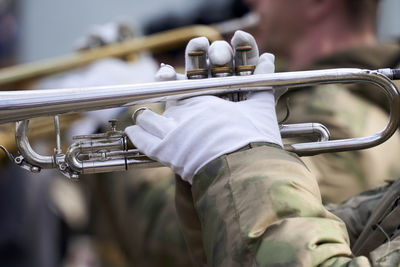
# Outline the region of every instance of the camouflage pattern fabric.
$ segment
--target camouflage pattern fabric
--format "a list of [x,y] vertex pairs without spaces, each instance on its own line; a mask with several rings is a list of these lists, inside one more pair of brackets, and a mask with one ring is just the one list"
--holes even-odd
[[[201,247],[196,247],[196,242],[188,243],[199,266],[207,265],[212,266],[371,266],[366,257],[352,258],[348,237],[344,223],[337,217],[325,209],[322,204],[319,190],[315,178],[299,158],[271,145],[252,144],[246,149],[218,158],[204,167],[195,177],[191,188],[177,178],[177,202],[184,200],[186,204],[177,205],[178,216],[185,218],[187,214],[198,214],[189,221],[181,220],[186,240],[202,240]],[[192,198],[191,206],[186,202]]]
[[[376,87],[365,84],[333,84],[291,91],[281,98],[282,102],[289,97],[290,116],[287,123],[311,122],[318,122],[327,126],[330,130],[332,139],[336,139],[367,136],[376,133],[385,127],[387,120],[385,96]],[[383,185],[384,180],[393,180],[400,176],[400,169],[398,148],[400,144],[400,136],[397,132],[391,139],[383,144],[374,148],[349,152],[333,153],[301,158],[316,176],[319,184],[324,203],[339,203],[363,191]],[[395,67],[400,61],[400,46],[396,44],[389,44],[376,47],[359,48],[334,55],[315,64],[312,69],[352,67],[375,69],[390,67]],[[283,104],[279,103],[280,118],[286,110]]]
[[[326,207],[328,210],[340,218],[345,222],[350,238],[350,244],[353,245],[358,238],[370,219],[371,215],[376,209],[384,194],[387,192],[391,185],[391,182],[387,185],[376,189],[370,190],[354,197],[353,197],[342,204],[331,204]],[[369,253],[369,258],[373,264],[373,266],[385,267],[394,266],[398,266],[400,263],[400,233],[398,232],[391,237],[391,234],[387,234],[392,240],[386,242]]]
[[355,242],[366,225],[372,213],[388,187],[386,186],[371,190],[370,190],[358,195],[351,198],[345,202],[341,204],[330,204],[325,206],[329,211],[333,213],[344,221],[349,234],[350,244],[354,244]]
[[370,258],[372,259],[374,267],[398,267],[400,264],[400,236],[397,236],[395,239],[390,242],[387,242],[376,249],[370,253]]

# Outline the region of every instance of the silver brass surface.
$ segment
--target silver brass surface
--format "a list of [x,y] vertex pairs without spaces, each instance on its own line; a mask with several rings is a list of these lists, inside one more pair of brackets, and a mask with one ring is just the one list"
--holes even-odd
[[386,126],[379,132],[370,136],[336,140],[329,140],[329,131],[323,126],[315,123],[291,125],[281,125],[281,135],[290,137],[297,134],[304,135],[318,135],[319,141],[313,142],[290,144],[284,148],[301,156],[369,148],[380,144],[387,140],[397,129],[399,124],[400,108],[399,94],[397,88],[385,74],[392,73],[388,70],[381,71],[358,69],[331,69],[323,70],[279,73],[190,80],[185,80],[127,85],[50,90],[18,91],[0,91],[0,123],[14,122],[19,121],[16,126],[16,140],[20,154],[14,161],[23,167],[32,171],[37,171],[41,168],[57,168],[69,177],[76,177],[81,173],[92,173],[125,170],[137,165],[148,166],[160,165],[142,155],[135,149],[128,149],[127,138],[123,133],[113,130],[109,133],[102,135],[86,135],[81,138],[69,148],[65,155],[61,154],[59,140],[57,140],[57,151],[51,156],[43,156],[36,153],[30,145],[26,133],[29,119],[42,116],[53,116],[65,113],[73,113],[85,111],[180,99],[202,95],[220,95],[240,92],[269,90],[273,87],[284,87],[293,88],[323,84],[361,82],[373,84],[382,89],[387,98],[390,111],[389,120]]

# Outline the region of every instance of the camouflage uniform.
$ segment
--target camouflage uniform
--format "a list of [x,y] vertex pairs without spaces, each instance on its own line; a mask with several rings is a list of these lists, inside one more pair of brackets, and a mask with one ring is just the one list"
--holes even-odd
[[378,267],[388,267],[399,266],[400,262],[400,236],[399,236],[389,243],[390,242],[385,243],[370,253],[370,257],[374,264],[373,266]]
[[337,217],[323,207],[316,179],[300,159],[273,145],[257,144],[250,144],[247,148],[221,157],[204,166],[194,178],[192,186],[177,178],[176,205],[186,239],[195,261],[200,266],[206,265],[215,266],[371,266],[366,257],[352,258],[348,237],[344,223]]
[[[387,202],[388,198],[382,202],[384,196],[388,196],[389,191],[393,190],[393,195],[396,202],[400,180],[395,183],[390,183],[383,187],[367,191],[348,200],[342,204],[332,204],[325,206],[328,210],[336,215],[344,221],[349,234],[351,248],[353,249],[357,243],[358,239],[363,231],[367,230],[367,237],[369,238],[366,245],[366,248],[373,248],[372,252],[369,252],[369,257],[374,264],[374,266],[397,266],[400,262],[400,233],[398,230],[393,233],[387,232],[389,229],[384,229],[378,230],[376,226],[369,228],[369,225],[375,225],[376,221],[373,220],[376,215],[377,209],[382,208],[379,204],[384,203],[390,204],[384,208],[386,215],[393,214],[393,209],[390,207],[391,202]],[[383,231],[386,240],[384,242],[380,243],[381,238],[376,238],[377,236],[373,231]],[[393,221],[394,224],[400,224],[400,222]],[[395,208],[399,204],[395,204],[392,208]],[[380,222],[382,217],[378,216]],[[391,241],[387,241],[389,237]],[[371,218],[373,222],[370,222]],[[371,238],[374,233],[375,235]]]
[[[387,122],[387,116],[384,110],[386,101],[383,95],[376,88],[365,84],[337,85],[332,84],[291,91],[280,100],[284,100],[287,95],[290,99],[290,116],[287,123],[310,122],[318,122],[327,126],[330,130],[332,139],[368,136],[382,130]],[[324,203],[339,203],[361,192],[381,185],[385,179],[395,179],[400,176],[400,155],[398,151],[400,144],[400,136],[397,132],[393,137],[383,144],[374,148],[349,152],[333,153],[301,158],[317,177]],[[374,69],[393,67],[400,63],[400,46],[396,44],[387,44],[375,47],[359,48],[336,54],[321,60],[313,65],[313,69],[352,67]],[[279,111],[285,110],[280,102]]]

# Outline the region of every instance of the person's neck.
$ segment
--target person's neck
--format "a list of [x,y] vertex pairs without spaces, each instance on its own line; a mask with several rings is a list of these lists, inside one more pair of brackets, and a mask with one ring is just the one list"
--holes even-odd
[[288,61],[290,70],[301,70],[309,66],[318,59],[328,56],[334,53],[361,46],[371,46],[377,43],[375,32],[366,30],[361,32],[361,31],[356,32],[346,25],[335,23],[326,23],[324,24],[317,25],[312,28],[291,45],[291,49],[289,53]]

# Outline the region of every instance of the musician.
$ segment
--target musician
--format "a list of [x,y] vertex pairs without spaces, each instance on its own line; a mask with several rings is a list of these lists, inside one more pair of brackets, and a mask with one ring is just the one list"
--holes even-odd
[[[135,114],[136,124],[125,129],[132,142],[146,155],[170,167],[176,174],[176,205],[186,240],[197,266],[372,266],[366,257],[353,257],[350,247],[345,225],[341,220],[324,208],[316,179],[307,167],[297,156],[284,151],[275,112],[275,104],[282,92],[272,89],[265,92],[250,93],[245,101],[231,102],[215,96],[204,96],[168,103],[165,111],[161,116],[148,109]],[[241,45],[251,45],[254,49],[248,60],[256,65],[255,74],[274,72],[274,55],[265,53],[258,57],[258,50],[254,38],[245,32],[237,31],[232,40],[232,48]],[[223,41],[215,42],[210,46],[205,38],[200,37],[190,41],[186,51],[199,50],[208,51],[209,62],[223,64],[230,62],[234,53],[230,45]],[[163,66],[157,76],[167,80],[177,75],[171,66]],[[398,253],[376,259],[380,261],[398,260]]]
[[[400,48],[398,44],[377,44],[375,30],[375,17],[378,1],[299,1],[295,3],[291,1],[256,1],[249,1],[253,8],[261,17],[260,28],[256,35],[261,40],[260,44],[269,51],[273,51],[286,58],[290,70],[321,68],[355,67],[376,69],[386,67],[396,67],[399,63]],[[364,87],[331,85],[327,88],[311,88],[307,91],[289,92],[292,100],[290,104],[291,115],[288,122],[318,121],[330,127],[333,138],[346,138],[352,136],[364,136],[382,129],[387,118],[382,110],[384,106],[379,95],[374,94],[375,89],[370,90]],[[383,179],[396,179],[398,175],[398,135],[392,138],[389,143],[379,147],[362,151],[327,154],[303,159],[320,184],[324,202],[339,202],[359,192],[382,183]],[[347,206],[334,211],[349,223],[350,239],[355,241],[368,220],[368,216],[375,207],[377,197],[370,194],[369,198],[363,195],[347,203]],[[309,49],[298,52],[298,48]],[[360,205],[367,208],[357,210]]]
[[[285,62],[288,70],[298,70],[352,67],[374,69],[390,67],[394,68],[400,65],[400,45],[396,43],[378,44],[376,34],[376,16],[379,0],[302,0],[298,1],[282,0],[246,0],[252,10],[260,16],[260,21],[255,31],[255,37],[260,46],[260,50],[274,53]],[[332,140],[357,136],[359,137],[374,133],[383,128],[387,121],[385,97],[378,92],[374,86],[359,85],[340,85],[318,86],[305,90],[293,91],[288,93],[290,114],[287,123],[310,122],[320,122],[330,128]],[[366,150],[341,153],[331,153],[303,159],[317,178],[325,203],[339,203],[358,193],[382,184],[385,179],[395,179],[400,176],[399,153],[400,138],[398,134],[382,146]],[[283,118],[286,112],[285,97],[278,106],[278,117]]]

